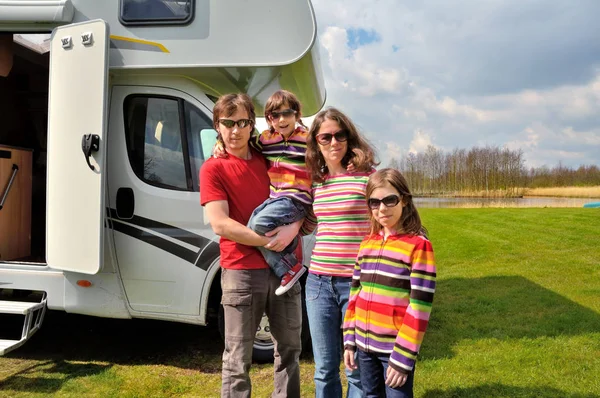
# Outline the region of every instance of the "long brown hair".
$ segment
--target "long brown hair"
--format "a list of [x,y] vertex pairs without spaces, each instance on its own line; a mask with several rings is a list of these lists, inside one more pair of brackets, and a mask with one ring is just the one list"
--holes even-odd
[[[390,168],[386,168],[377,171],[370,176],[366,189],[366,195],[367,203],[375,189],[383,187],[389,183],[399,194],[401,198],[399,205],[404,205],[401,218],[397,227],[398,232],[414,235],[420,235],[427,236],[427,229],[423,226],[418,212],[413,202],[413,198],[406,180],[399,170]],[[378,234],[382,229],[382,225],[373,217],[373,211],[369,208],[369,217],[371,224],[371,234]]]
[[318,113],[315,117],[309,131],[309,137],[307,143],[306,164],[313,181],[318,182],[323,182],[328,171],[325,161],[316,140],[316,136],[319,131],[322,124],[325,120],[331,120],[337,122],[342,130],[346,131],[348,135],[346,154],[342,160],[342,166],[346,168],[351,161],[354,166],[356,172],[368,172],[372,170],[374,166],[379,164],[375,159],[375,151],[365,138],[361,135],[357,128],[349,117],[334,107],[330,107]]
[[303,123],[301,119],[301,104],[296,95],[289,91],[285,90],[278,90],[269,97],[265,105],[264,115],[268,125],[271,131],[274,131],[274,129],[269,118],[272,112],[273,112],[282,106],[286,104],[290,107],[289,108],[296,111],[296,116],[298,119],[298,123],[306,129],[308,129]]

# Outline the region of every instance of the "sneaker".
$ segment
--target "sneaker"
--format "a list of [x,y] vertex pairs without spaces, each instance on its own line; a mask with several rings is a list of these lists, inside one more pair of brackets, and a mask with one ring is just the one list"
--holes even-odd
[[300,263],[299,263],[285,274],[282,278],[280,286],[276,289],[275,294],[278,296],[282,295],[288,291],[299,279],[304,273],[307,269]]

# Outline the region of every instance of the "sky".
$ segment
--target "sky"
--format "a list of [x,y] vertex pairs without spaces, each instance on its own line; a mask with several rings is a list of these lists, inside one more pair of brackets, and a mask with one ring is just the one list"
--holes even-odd
[[600,0],[425,0],[413,1],[391,0],[311,0],[316,14],[321,60],[327,92],[326,106],[337,106],[353,120],[376,148],[383,167],[393,158],[424,151],[429,144],[447,152],[455,149],[489,145],[523,150],[526,167],[557,166],[600,165]]

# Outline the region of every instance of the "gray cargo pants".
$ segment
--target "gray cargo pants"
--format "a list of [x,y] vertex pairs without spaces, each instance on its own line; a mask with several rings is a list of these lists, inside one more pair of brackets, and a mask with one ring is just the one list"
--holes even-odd
[[225,319],[225,346],[223,357],[221,397],[243,398],[251,398],[251,385],[249,374],[251,364],[254,338],[263,314],[267,314],[275,346],[274,367],[274,389],[272,397],[286,397],[295,398],[300,397],[299,357],[301,352],[301,331],[302,327],[301,290],[299,283],[282,296],[276,296],[275,291],[281,282],[270,269],[250,270],[236,270],[222,269],[221,277],[222,297]]

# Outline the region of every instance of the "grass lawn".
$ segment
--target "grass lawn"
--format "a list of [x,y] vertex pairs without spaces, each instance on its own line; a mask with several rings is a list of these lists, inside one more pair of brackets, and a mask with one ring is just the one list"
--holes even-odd
[[[422,209],[421,214],[433,242],[438,264],[438,284],[431,322],[417,365],[415,387],[416,397],[558,397],[581,398],[600,397],[600,211],[596,209]],[[44,397],[50,395],[61,397],[95,396],[100,397],[219,397],[221,344],[215,328],[140,320],[110,320],[51,312],[41,331],[22,348],[0,359],[0,397]],[[268,397],[271,391],[272,366],[257,365],[251,370],[255,397]],[[314,396],[312,376],[314,368],[309,354],[301,362],[303,396]]]

